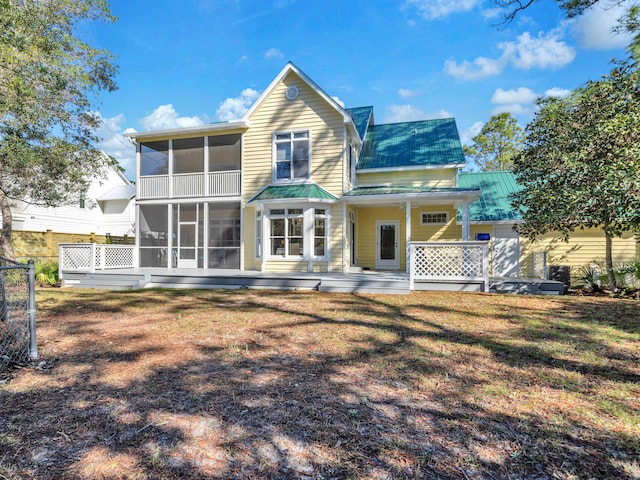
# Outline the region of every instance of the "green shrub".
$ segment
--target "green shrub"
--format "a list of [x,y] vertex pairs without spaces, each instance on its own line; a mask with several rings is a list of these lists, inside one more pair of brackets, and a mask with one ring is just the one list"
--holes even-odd
[[60,283],[58,270],[59,268],[58,263],[52,262],[35,262],[35,281],[38,286],[59,286]]

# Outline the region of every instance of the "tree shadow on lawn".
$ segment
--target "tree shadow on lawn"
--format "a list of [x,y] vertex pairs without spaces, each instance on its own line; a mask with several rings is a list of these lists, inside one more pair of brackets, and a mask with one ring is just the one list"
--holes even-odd
[[[140,335],[120,330],[109,335],[119,345],[132,345],[124,354],[98,338],[89,350],[83,335],[95,337],[95,330],[66,329],[66,335],[78,336],[76,349],[58,357],[52,370],[29,372],[0,393],[3,414],[0,418],[0,474],[10,478],[513,478],[633,478],[622,464],[638,452],[635,440],[565,418],[566,427],[536,412],[507,414],[473,395],[492,383],[468,370],[452,371],[451,364],[472,359],[473,351],[453,351],[447,356],[423,343],[489,350],[498,362],[519,367],[528,363],[583,370],[590,375],[605,375],[604,371],[565,362],[559,365],[546,352],[529,347],[516,351],[493,339],[444,326],[432,316],[460,313],[441,305],[416,316],[417,306],[402,308],[383,296],[326,296],[326,311],[306,312],[305,295],[290,293],[246,294],[223,292],[211,294],[212,302],[232,304],[246,315],[260,317],[271,311],[279,319],[268,325],[249,325],[241,337],[213,343],[197,336],[190,345],[142,344]],[[166,359],[137,376],[127,377],[127,371],[138,369],[141,362],[162,356]],[[336,345],[315,345],[316,334],[335,335]],[[174,296],[168,308],[188,313],[189,305]],[[618,371],[619,381],[638,381],[630,372]],[[180,361],[171,361],[180,348]],[[74,378],[64,376],[70,371],[78,372]],[[28,389],[28,376],[35,382]]]

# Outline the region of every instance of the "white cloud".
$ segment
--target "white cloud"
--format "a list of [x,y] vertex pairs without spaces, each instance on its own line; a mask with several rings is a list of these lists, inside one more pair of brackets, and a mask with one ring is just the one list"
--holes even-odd
[[278,49],[274,48],[270,48],[270,49],[266,51],[264,55],[265,59],[269,60],[274,59],[281,59],[285,58],[283,52]]
[[571,27],[580,47],[587,49],[604,50],[618,48],[623,48],[629,45],[632,39],[632,35],[627,33],[614,33],[613,28],[618,24],[618,20],[622,17],[632,2],[627,1],[617,5],[610,5],[606,6],[598,4],[592,7],[576,18]]
[[489,9],[484,9],[481,11],[481,15],[482,15],[484,19],[492,19],[496,18],[502,14],[503,10],[504,9],[498,8],[493,8]]
[[478,122],[473,123],[469,128],[465,129],[460,132],[460,137],[462,145],[467,145],[472,143],[472,138],[479,134],[481,130],[484,125],[484,123],[480,121],[476,121]]
[[120,114],[114,117],[104,118],[98,112],[97,114],[100,119],[100,125],[97,131],[97,135],[101,139],[95,146],[117,160],[121,167],[126,170],[126,176],[131,179],[135,178],[135,173],[136,151],[135,146],[122,134],[135,132],[134,128],[126,128],[123,132],[122,125],[125,121],[124,115]]
[[541,95],[526,87],[520,87],[516,89],[506,90],[499,88],[495,90],[490,102],[499,105],[492,110],[492,115],[508,112],[514,115],[525,115],[532,114],[535,109],[535,103]]
[[515,42],[502,42],[497,46],[502,51],[502,55],[495,59],[484,57],[478,57],[471,62],[465,60],[459,63],[452,60],[445,61],[444,69],[446,73],[462,80],[476,80],[497,75],[509,64],[519,69],[528,70],[532,68],[544,69],[549,68],[558,68],[571,62],[575,57],[575,50],[560,39],[561,30],[554,30],[545,34],[541,31],[537,37],[532,37],[530,33],[526,32],[520,35]]
[[412,105],[406,104],[404,105],[391,105],[387,107],[387,111],[384,120],[385,123],[392,123],[413,121],[429,119],[448,118],[454,117],[451,113],[443,109],[434,112],[426,113],[422,110]]
[[478,57],[473,62],[463,61],[459,64],[452,60],[445,61],[445,72],[450,75],[463,80],[476,80],[497,75],[502,71],[506,63],[503,58],[497,59],[491,59],[484,57]]
[[449,118],[453,118],[453,115],[449,112],[446,110],[442,109],[437,111],[429,113],[425,115],[424,119],[436,119]]
[[405,105],[392,105],[387,107],[387,114],[385,118],[385,123],[393,123],[411,121],[420,120],[425,118],[425,113],[418,108],[407,104]]
[[496,89],[491,99],[491,103],[504,104],[512,104],[516,103],[520,104],[525,103],[532,103],[536,101],[539,95],[529,88],[523,87],[518,87],[520,88],[509,90],[504,90],[500,88]]
[[216,112],[216,119],[223,121],[228,121],[240,118],[250,107],[259,96],[259,92],[250,88],[246,88],[241,92],[240,96],[233,98],[228,98],[222,102]]
[[206,124],[207,119],[196,116],[190,117],[182,117],[174,108],[172,104],[166,104],[158,107],[150,114],[140,120],[140,124],[142,125],[144,130],[158,130],[176,128],[192,127]]
[[421,17],[428,20],[438,18],[445,17],[454,13],[469,11],[482,2],[479,0],[407,0],[404,5],[404,8],[411,7],[415,8]]
[[331,98],[343,108],[345,108],[345,104],[340,98],[336,96],[332,96]]
[[499,45],[509,60],[516,68],[528,70],[534,67],[542,69],[549,68],[557,68],[565,65],[574,60],[576,54],[575,50],[560,39],[558,31],[552,31],[546,34],[539,33],[537,37],[532,37],[529,32],[525,32],[518,37],[517,42],[505,42]]
[[529,105],[525,106],[520,104],[515,103],[513,104],[506,104],[500,105],[494,108],[491,112],[492,115],[496,115],[500,113],[508,112],[514,115],[530,115],[534,110],[533,106]]
[[571,94],[571,90],[565,89],[558,87],[553,87],[553,88],[546,90],[544,94],[545,96],[550,97],[562,98],[567,96]]
[[411,97],[420,95],[422,93],[421,90],[415,89],[415,90],[403,88],[398,89],[398,95],[402,98],[409,98]]

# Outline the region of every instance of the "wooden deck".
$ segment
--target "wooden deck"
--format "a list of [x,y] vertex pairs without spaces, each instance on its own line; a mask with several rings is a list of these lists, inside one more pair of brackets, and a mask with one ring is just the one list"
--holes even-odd
[[[167,270],[163,269],[143,268],[145,269],[116,269],[93,273],[65,272],[62,280],[63,286],[117,290],[150,288],[242,289],[240,288],[295,290],[316,290],[326,292],[409,294],[409,275],[403,272],[367,271],[352,273],[272,273],[252,271],[224,270],[182,269]],[[566,288],[562,282],[530,278],[508,278],[491,278],[489,282],[489,293],[500,293],[556,295],[565,294]],[[421,284],[421,290],[428,290],[480,291],[478,285],[446,282],[434,282],[429,284]]]

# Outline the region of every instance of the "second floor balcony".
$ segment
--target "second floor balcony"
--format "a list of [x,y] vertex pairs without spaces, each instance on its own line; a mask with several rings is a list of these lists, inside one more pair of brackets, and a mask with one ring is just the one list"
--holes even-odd
[[195,137],[141,142],[139,150],[140,165],[138,181],[138,199],[158,199],[237,196],[241,194],[241,134],[224,134],[212,136],[199,136]]
[[141,176],[138,180],[138,199],[146,199],[180,198],[199,197],[210,197],[237,196],[241,194],[241,170],[236,170],[202,173],[190,173],[182,174]]

